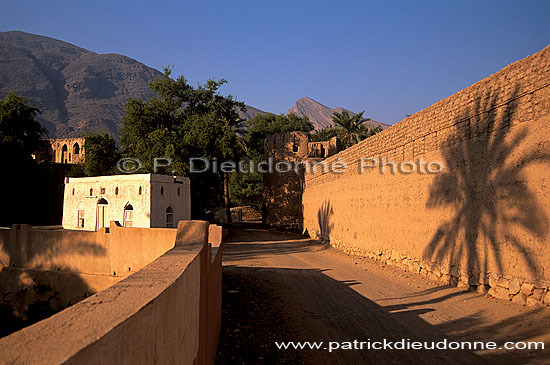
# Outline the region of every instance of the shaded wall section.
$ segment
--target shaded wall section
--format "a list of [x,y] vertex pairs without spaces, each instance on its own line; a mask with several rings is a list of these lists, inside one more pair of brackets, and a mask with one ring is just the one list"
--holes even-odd
[[[550,46],[538,53],[510,65],[493,75],[409,117],[392,127],[323,161],[328,164],[338,161],[348,164],[346,172],[338,174],[320,171],[306,175],[302,202],[304,226],[311,235],[329,240],[332,245],[353,253],[369,256],[388,263],[399,265],[449,283],[486,289],[495,296],[523,303],[543,301],[550,281],[550,222]],[[396,163],[396,174],[391,173],[392,165],[386,165],[384,174],[379,166],[361,169],[361,157]],[[445,168],[439,173],[419,173],[418,163],[438,162]],[[399,173],[397,166],[408,160],[418,165],[414,173]],[[404,171],[410,171],[412,164],[402,165]],[[375,164],[368,160],[363,166]]]
[[0,336],[5,335],[49,316],[106,288],[134,273],[175,246],[176,229],[152,229],[120,227],[116,222],[111,222],[110,228],[103,228],[98,232],[33,228],[27,225],[15,225],[10,229],[0,227],[0,318],[4,324],[0,332]]
[[199,221],[180,221],[172,244],[173,248],[134,274],[107,289],[76,304],[54,316],[33,325],[0,340],[0,363],[57,363],[82,364],[105,363],[148,363],[209,364],[213,362],[219,331],[221,310],[221,246],[213,251],[208,243],[208,223]]

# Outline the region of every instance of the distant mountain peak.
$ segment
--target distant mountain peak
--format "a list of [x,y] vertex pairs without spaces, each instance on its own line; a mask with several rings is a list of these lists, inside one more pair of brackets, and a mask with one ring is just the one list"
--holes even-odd
[[[331,108],[309,97],[302,97],[296,101],[293,107],[288,110],[287,114],[293,113],[299,116],[308,116],[311,122],[314,126],[315,130],[320,130],[334,125],[332,118],[334,111],[340,113],[347,110],[351,115],[355,115],[356,113],[341,107]],[[373,126],[379,126],[384,129],[389,127],[389,125],[372,120],[366,123]]]

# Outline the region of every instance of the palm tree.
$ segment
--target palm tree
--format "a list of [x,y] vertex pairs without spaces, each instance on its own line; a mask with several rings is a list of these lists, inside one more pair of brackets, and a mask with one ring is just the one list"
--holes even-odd
[[361,140],[363,135],[365,131],[365,126],[362,124],[372,119],[368,118],[363,118],[364,111],[361,112],[352,116],[346,109],[340,113],[334,111],[332,118],[333,122],[340,127],[343,128],[342,143],[345,148],[349,147],[357,143]]

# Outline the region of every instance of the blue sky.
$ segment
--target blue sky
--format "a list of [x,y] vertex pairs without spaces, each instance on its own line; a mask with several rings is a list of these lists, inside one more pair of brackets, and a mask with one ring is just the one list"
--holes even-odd
[[299,97],[308,96],[330,107],[341,106],[357,112],[366,109],[365,115],[379,121],[391,124],[448,96],[497,71],[508,64],[541,50],[550,42],[550,1],[336,1],[269,0],[181,1],[3,1],[0,6],[0,31],[19,30],[48,36],[72,43],[98,53],[121,53],[158,69],[168,65],[174,66],[174,75],[183,75],[193,84],[212,78],[225,78],[229,82],[222,90],[255,107],[277,113],[285,113]]

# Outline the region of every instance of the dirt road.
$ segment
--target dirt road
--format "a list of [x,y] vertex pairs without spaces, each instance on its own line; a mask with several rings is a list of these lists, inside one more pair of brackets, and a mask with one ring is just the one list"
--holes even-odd
[[[368,343],[379,341],[405,342],[474,341],[495,342],[500,348],[507,341],[542,341],[550,348],[550,309],[523,307],[507,302],[487,298],[483,295],[445,286],[399,268],[385,266],[370,259],[349,256],[318,241],[307,239],[295,234],[270,230],[251,224],[233,230],[232,236],[224,249],[222,329],[217,362],[221,364],[301,363],[308,364],[469,364],[484,363],[515,364],[550,364],[550,350],[431,350],[367,349]],[[338,345],[359,348],[363,341],[363,349],[335,350],[330,353],[328,349],[312,350],[278,349],[275,341],[323,341],[321,348]]]

